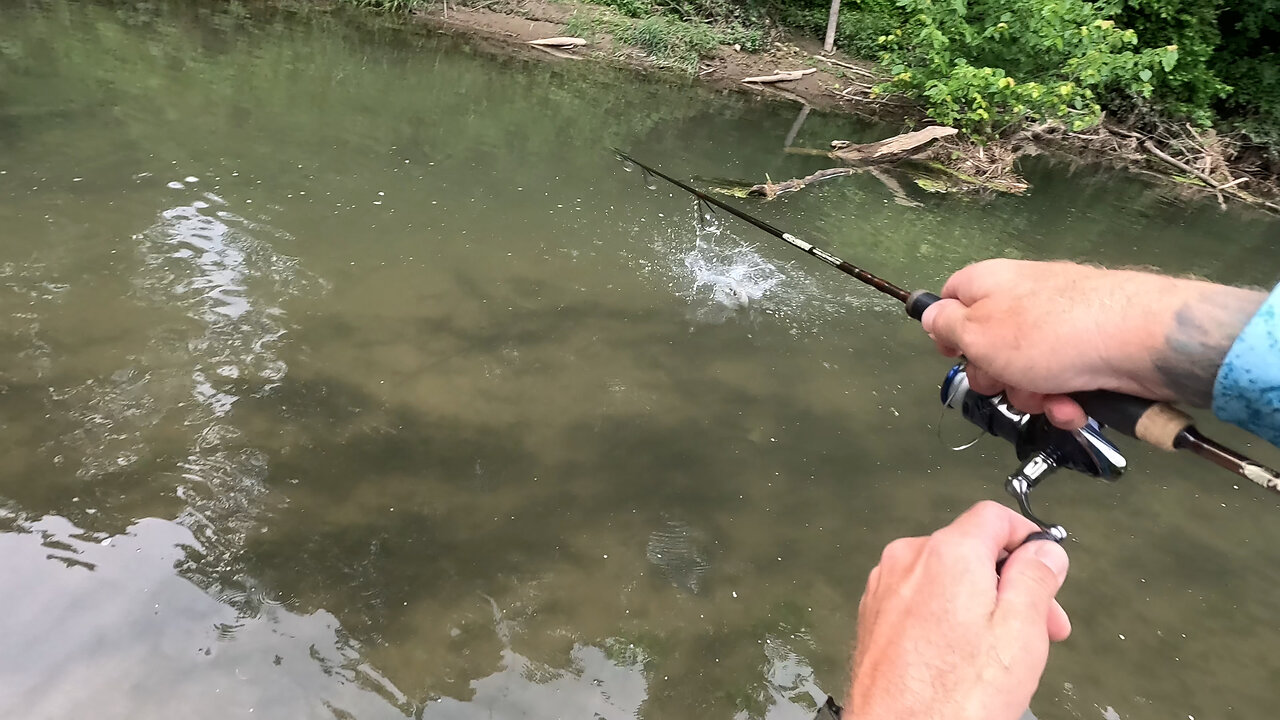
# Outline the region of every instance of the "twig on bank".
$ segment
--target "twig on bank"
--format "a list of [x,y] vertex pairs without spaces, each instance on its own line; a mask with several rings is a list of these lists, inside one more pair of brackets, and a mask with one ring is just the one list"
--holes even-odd
[[820,55],[814,54],[812,57],[849,70],[854,72],[874,79],[879,79],[875,74],[854,65]]

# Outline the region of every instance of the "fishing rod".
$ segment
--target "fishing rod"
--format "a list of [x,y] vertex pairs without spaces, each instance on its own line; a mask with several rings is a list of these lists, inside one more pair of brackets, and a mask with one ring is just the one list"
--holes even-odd
[[[1012,443],[1022,466],[1009,476],[1004,487],[1019,505],[1020,512],[1038,525],[1044,537],[1060,541],[1067,537],[1064,528],[1041,521],[1030,509],[1030,492],[1048,475],[1061,467],[1108,480],[1117,480],[1128,466],[1123,454],[1101,433],[1104,426],[1167,451],[1186,450],[1267,489],[1280,492],[1279,473],[1205,436],[1194,425],[1193,418],[1171,405],[1104,389],[1070,394],[1090,416],[1084,427],[1070,432],[1053,426],[1043,414],[1031,415],[1014,409],[1003,395],[987,396],[970,389],[963,359],[949,371],[941,386],[942,405],[956,410],[987,433]],[[941,297],[924,289],[910,292],[797,237],[639,161],[617,148],[612,149],[628,171],[636,168],[664,180],[689,193],[710,208],[718,208],[832,266],[904,304],[907,314],[918,322],[926,309]]]

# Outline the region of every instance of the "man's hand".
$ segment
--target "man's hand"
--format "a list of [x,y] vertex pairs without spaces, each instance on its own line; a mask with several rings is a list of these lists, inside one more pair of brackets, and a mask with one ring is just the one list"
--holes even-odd
[[[1017,513],[989,500],[973,507],[950,525],[927,537],[899,539],[885,548],[880,564],[871,571],[860,605],[852,685],[844,716],[850,720],[1017,720],[1029,704],[1045,666],[1050,642],[1065,639],[1070,632],[1069,618],[1053,598],[1067,575],[1068,559],[1064,549],[1051,541],[1036,541],[1018,547],[1038,527]],[[1012,550],[1000,576],[995,571],[996,562],[1007,552]]]
[[1210,403],[1216,374],[1233,341],[1267,297],[1265,293],[1142,272],[1107,270],[1068,263],[991,260],[964,267],[950,278],[941,292],[943,299],[925,310],[921,323],[945,354],[967,356],[970,387],[989,396],[1005,391],[1013,405],[1024,412],[1045,413],[1054,424],[1066,428],[1080,427],[1086,418],[1083,411],[1066,393],[1103,388],[1161,401],[1180,401],[1203,407]]

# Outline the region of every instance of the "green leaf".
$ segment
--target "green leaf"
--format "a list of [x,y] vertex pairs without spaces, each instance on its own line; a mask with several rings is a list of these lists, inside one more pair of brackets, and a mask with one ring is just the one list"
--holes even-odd
[[1175,66],[1178,58],[1178,53],[1176,49],[1169,49],[1161,58],[1161,65],[1165,72],[1171,72]]
[[1139,78],[1144,82],[1148,82],[1151,80],[1153,73],[1148,69],[1142,69],[1139,73]]

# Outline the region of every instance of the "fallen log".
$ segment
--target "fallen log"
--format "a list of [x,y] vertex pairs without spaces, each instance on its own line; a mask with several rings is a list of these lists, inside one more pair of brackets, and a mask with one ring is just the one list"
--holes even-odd
[[931,126],[872,143],[864,144],[850,144],[844,141],[836,141],[832,143],[834,150],[828,154],[832,157],[851,164],[874,164],[895,162],[919,153],[935,140],[957,134],[958,129],[946,126]]
[[747,83],[772,83],[797,80],[809,74],[816,72],[816,67],[803,70],[781,71],[771,75],[757,76],[745,78],[740,82]]

